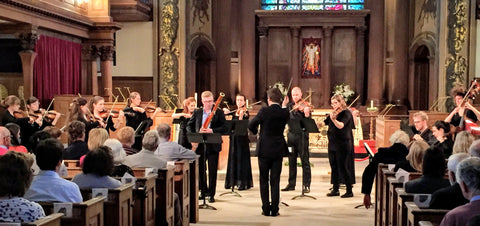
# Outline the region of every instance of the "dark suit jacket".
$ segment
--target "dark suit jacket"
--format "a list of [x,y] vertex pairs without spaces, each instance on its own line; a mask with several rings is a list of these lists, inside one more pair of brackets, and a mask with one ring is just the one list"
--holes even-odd
[[[215,133],[225,134],[227,129],[225,125],[225,116],[222,110],[221,109],[217,109],[214,116],[213,117],[210,124],[210,127],[213,131]],[[203,107],[195,110],[187,124],[187,132],[194,133],[198,133],[202,126],[203,111]],[[221,150],[221,144],[208,144],[207,147],[207,151],[211,151],[220,152]]]
[[463,195],[460,187],[458,183],[455,183],[454,185],[440,189],[436,191],[432,194],[431,200],[429,208],[434,209],[453,209],[457,207],[465,204],[469,202],[469,200],[465,199]]
[[448,180],[443,178],[444,177],[438,178],[424,176],[421,177],[411,181],[406,182],[404,186],[405,188],[405,192],[409,193],[426,194],[431,194],[438,190],[439,189],[450,186],[450,184]]
[[277,104],[272,104],[271,106],[260,109],[256,116],[249,122],[249,129],[256,135],[258,131],[258,125],[261,125],[260,135],[259,139],[257,143],[257,147],[256,151],[259,158],[281,158],[288,153],[287,145],[283,134],[285,126],[289,118],[289,114],[288,110],[283,108]]

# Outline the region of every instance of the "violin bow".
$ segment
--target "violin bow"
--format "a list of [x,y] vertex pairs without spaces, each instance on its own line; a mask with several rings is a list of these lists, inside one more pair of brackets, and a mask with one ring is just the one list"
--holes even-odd
[[115,100],[111,107],[111,109],[109,111],[107,119],[104,121],[107,123],[111,116],[111,112],[113,111],[114,107],[118,100],[118,96],[114,96],[115,98]]
[[359,94],[352,102],[350,105],[349,104],[347,108],[349,108],[357,101],[360,96]]
[[51,107],[54,101],[54,98],[52,98],[52,99],[46,110],[44,112],[42,116],[42,118],[44,118]]

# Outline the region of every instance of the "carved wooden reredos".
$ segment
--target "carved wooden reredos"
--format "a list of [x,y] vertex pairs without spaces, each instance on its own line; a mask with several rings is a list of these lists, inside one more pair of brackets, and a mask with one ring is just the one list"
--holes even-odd
[[[305,94],[310,88],[312,92],[312,102],[315,107],[329,107],[331,93],[334,86],[343,83],[350,85],[355,91],[363,96],[366,79],[366,55],[365,44],[367,27],[366,18],[370,11],[366,10],[344,11],[272,11],[256,10],[257,20],[258,60],[258,83],[257,98],[262,98],[267,88],[277,82],[283,82],[286,86],[292,77],[292,85],[301,87]],[[302,54],[302,39],[308,38],[321,39],[320,47],[321,71],[320,78],[302,78],[301,74]]]

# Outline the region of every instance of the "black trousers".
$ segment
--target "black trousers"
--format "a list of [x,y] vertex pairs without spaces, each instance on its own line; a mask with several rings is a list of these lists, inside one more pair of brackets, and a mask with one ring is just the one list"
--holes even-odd
[[[203,144],[200,144],[196,153],[200,155],[199,160],[199,187],[202,195],[208,194],[212,197],[214,197],[216,189],[218,163],[219,153],[212,151],[208,151],[208,144],[207,147],[206,157],[205,159]],[[205,176],[206,172],[205,167],[207,164],[208,170],[208,187]]]
[[[297,171],[297,157],[299,155],[302,165],[303,178],[302,176],[303,184],[301,185],[310,187],[311,181],[311,169],[309,159],[309,152],[308,147],[309,145],[308,134],[306,134],[303,137],[302,134],[289,134],[288,139],[289,137],[289,145],[293,148],[292,153],[289,153],[289,177],[288,182],[289,186],[295,187],[296,183]],[[303,138],[303,143],[302,141]]]
[[354,161],[353,150],[350,150],[349,146],[347,141],[347,145],[337,147],[332,150],[328,149],[328,155],[331,168],[331,182],[333,185],[334,189],[338,189],[340,183],[345,183],[347,189],[351,189],[352,186],[355,182]]
[[[280,178],[282,166],[282,158],[266,158],[258,157],[259,170],[260,192],[262,203],[262,209],[266,210],[269,209],[271,202],[271,208],[272,212],[278,212],[279,208],[279,204]],[[270,182],[271,198],[270,200],[269,184]]]

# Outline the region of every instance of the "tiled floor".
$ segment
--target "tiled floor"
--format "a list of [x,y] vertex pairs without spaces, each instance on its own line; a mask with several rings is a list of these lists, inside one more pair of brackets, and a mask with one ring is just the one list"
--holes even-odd
[[[374,209],[354,208],[363,202],[363,196],[360,192],[361,186],[361,176],[368,160],[361,162],[355,162],[357,184],[354,187],[354,197],[345,199],[338,197],[325,197],[331,186],[329,182],[330,177],[329,172],[330,168],[327,158],[311,158],[311,164],[313,162],[311,191],[308,195],[316,197],[316,200],[304,197],[295,200],[291,200],[292,197],[301,194],[301,179],[302,171],[300,167],[298,168],[297,183],[296,191],[281,192],[281,202],[288,204],[280,206],[280,216],[274,217],[266,217],[261,215],[261,202],[258,183],[258,167],[257,158],[252,157],[252,170],[254,181],[254,187],[248,190],[239,192],[243,197],[237,197],[230,194],[221,196],[219,195],[230,190],[224,189],[225,170],[218,171],[218,178],[216,202],[211,204],[218,210],[200,210],[200,220],[196,225],[284,225],[292,226],[302,225],[326,225],[330,226],[341,225],[355,226],[370,225],[374,225]],[[286,186],[288,177],[288,166],[283,165],[280,186],[282,188]],[[284,163],[289,160],[284,157]],[[374,199],[374,193],[372,193],[372,199]],[[341,189],[341,193],[346,192]]]

